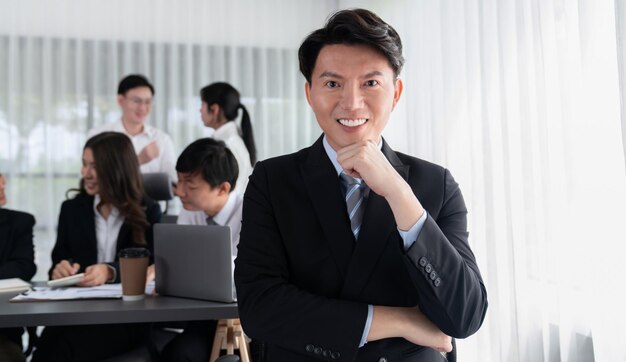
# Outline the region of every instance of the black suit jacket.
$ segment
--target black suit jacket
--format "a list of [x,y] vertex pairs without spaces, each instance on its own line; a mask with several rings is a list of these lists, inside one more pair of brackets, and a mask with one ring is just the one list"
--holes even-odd
[[[35,219],[31,214],[0,208],[0,279],[13,278],[19,278],[28,282],[36,272],[36,265],[34,261],[33,230],[35,223]],[[0,335],[8,339],[21,346],[21,337],[23,330],[22,328],[0,328]]]
[[35,219],[31,214],[5,209],[0,209],[0,279],[13,278],[17,277],[28,282],[36,272],[36,266],[34,262],[33,229],[35,223]]
[[[97,243],[95,227],[94,197],[80,192],[75,198],[64,201],[60,211],[56,243],[52,251],[52,266],[48,273],[50,277],[55,265],[62,260],[70,260],[81,265],[79,272],[84,272],[85,268],[97,263]],[[138,245],[133,242],[131,228],[127,223],[123,224],[118,235],[116,247],[116,257],[114,262],[108,263],[116,269],[116,278],[114,282],[120,282],[119,266],[117,254],[121,249],[140,246],[149,248],[151,255],[151,263],[153,259],[153,240],[152,225],[160,221],[161,213],[159,205],[152,201],[145,201],[145,209],[147,220],[150,225],[145,232],[146,245]]]
[[417,306],[444,332],[453,337],[464,338],[478,330],[484,318],[487,306],[486,292],[473,254],[469,246],[465,204],[457,184],[447,170],[439,166],[393,151],[384,141],[382,151],[393,166],[406,180],[428,213],[427,220],[418,238],[409,250],[405,252],[392,212],[386,200],[373,192],[369,194],[359,239],[354,241],[338,176],[325,151],[320,137],[313,146],[295,153],[257,163],[245,193],[242,227],[235,273],[240,316],[244,329],[251,337],[265,342],[267,360],[272,361],[309,361],[320,360],[343,361],[372,361],[384,356],[389,361],[422,361],[441,360],[441,356],[432,349],[414,345],[399,337],[368,343],[362,348],[358,348],[367,316],[367,305]]

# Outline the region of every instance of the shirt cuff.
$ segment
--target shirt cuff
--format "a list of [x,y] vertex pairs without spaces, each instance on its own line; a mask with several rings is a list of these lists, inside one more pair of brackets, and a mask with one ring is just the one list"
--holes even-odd
[[367,342],[367,338],[370,330],[373,317],[373,305],[368,305],[368,313],[364,330],[359,346],[359,348],[364,346]]
[[403,231],[398,228],[398,232],[403,240],[404,248],[405,251],[409,249],[417,239],[427,219],[427,213],[425,209],[423,214],[413,226],[407,231]]
[[111,270],[113,275],[112,279],[107,280],[106,283],[114,283],[117,278],[116,268],[109,264],[106,264],[109,269]]

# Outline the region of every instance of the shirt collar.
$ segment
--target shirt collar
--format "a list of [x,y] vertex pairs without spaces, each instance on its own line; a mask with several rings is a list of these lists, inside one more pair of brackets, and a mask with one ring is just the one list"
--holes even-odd
[[[98,193],[94,197],[93,209],[95,214],[101,216],[97,208],[98,204],[102,201]],[[119,211],[115,206],[111,205],[111,211],[109,216],[112,217],[117,218],[119,215]]]
[[145,135],[153,139],[155,131],[155,128],[149,125],[144,123],[142,132],[134,136],[131,135],[127,133],[125,127],[124,127],[122,119],[120,117],[119,123],[118,121],[115,125],[114,131],[118,132],[123,133],[130,137],[130,138],[142,135]]
[[[343,169],[337,160],[337,154],[336,152],[328,142],[327,137],[324,133],[323,142],[323,146],[336,171],[338,176],[343,172]],[[379,143],[377,148],[382,149],[382,138],[381,136],[381,140]],[[359,180],[361,179],[356,179]]]
[[219,225],[227,225],[231,215],[235,208],[236,197],[235,196],[235,190],[228,195],[228,199],[221,210],[217,214],[212,217],[213,221]]
[[221,137],[222,138],[227,138],[230,136],[235,135],[239,136],[239,131],[237,126],[236,121],[227,121],[227,122],[217,129],[215,129],[214,133],[214,137],[217,138]]

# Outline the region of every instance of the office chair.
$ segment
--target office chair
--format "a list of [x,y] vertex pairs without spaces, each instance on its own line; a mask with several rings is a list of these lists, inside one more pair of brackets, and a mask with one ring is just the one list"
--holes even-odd
[[165,201],[165,208],[164,215],[167,211],[168,205],[168,201],[173,199],[174,195],[173,190],[174,185],[170,176],[166,173],[146,173],[142,174],[144,191],[147,196],[153,200],[158,201]]

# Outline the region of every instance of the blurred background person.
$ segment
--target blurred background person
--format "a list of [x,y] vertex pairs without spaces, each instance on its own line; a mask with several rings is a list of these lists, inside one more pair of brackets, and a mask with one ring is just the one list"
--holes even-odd
[[[95,286],[107,283],[118,283],[120,279],[119,266],[117,254],[122,249],[129,247],[145,247],[152,251],[152,225],[160,221],[161,211],[158,204],[145,198],[137,158],[130,140],[126,135],[116,132],[104,132],[90,138],[83,149],[80,189],[74,198],[64,201],[60,211],[56,243],[52,252],[52,267],[49,272],[50,279],[56,279],[84,272],[84,276],[77,285],[84,286]],[[45,327],[33,357],[33,361],[67,361],[100,360],[128,351],[144,342],[149,328],[139,324]]]
[[117,100],[122,112],[121,118],[118,122],[108,123],[92,129],[87,134],[88,138],[96,134],[107,131],[113,131],[126,134],[131,140],[139,161],[141,173],[156,172],[165,172],[171,176],[172,180],[176,180],[175,165],[175,152],[171,137],[161,130],[147,124],[146,121],[152,109],[154,93],[154,87],[145,76],[138,74],[132,74],[123,78],[119,83]]
[[[0,173],[0,279],[19,278],[28,282],[36,272],[36,266],[34,262],[33,230],[35,223],[34,217],[30,214],[2,208],[7,202],[5,190],[6,183],[4,176]],[[0,328],[0,361],[24,361],[22,340],[23,328]]]
[[[238,175],[238,169],[237,162],[232,152],[223,142],[210,138],[204,138],[195,141],[185,148],[177,160],[178,183],[176,189],[176,193],[180,198],[184,208],[179,215],[177,224],[202,225],[214,225],[229,226],[231,231],[232,257],[236,257],[237,247],[241,225],[243,195],[235,191]],[[209,359],[217,322],[213,319],[204,321],[191,321],[183,324],[184,332],[178,335],[164,347],[161,353],[161,360],[165,362],[186,361],[205,361]],[[155,274],[154,264],[148,268],[149,280],[153,279]]]
[[[224,142],[234,155],[238,163],[239,175],[236,184],[235,190],[243,194],[253,167],[256,162],[256,149],[252,127],[249,114],[247,110],[240,100],[240,93],[231,85],[224,82],[215,82],[201,89],[200,94],[202,102],[200,112],[204,125],[215,130],[213,138]],[[241,126],[239,127],[235,121],[240,109],[242,110]]]

